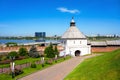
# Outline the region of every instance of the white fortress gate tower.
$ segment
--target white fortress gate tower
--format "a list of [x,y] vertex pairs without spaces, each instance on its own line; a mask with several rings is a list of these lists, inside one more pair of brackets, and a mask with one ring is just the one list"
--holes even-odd
[[63,34],[61,38],[62,38],[63,42],[64,51],[61,52],[60,55],[67,55],[68,54],[72,56],[77,56],[89,54],[91,53],[91,46],[89,45],[87,45],[87,40],[86,36],[81,33],[77,27],[76,27],[75,22],[72,17],[72,20],[71,20],[69,29]]

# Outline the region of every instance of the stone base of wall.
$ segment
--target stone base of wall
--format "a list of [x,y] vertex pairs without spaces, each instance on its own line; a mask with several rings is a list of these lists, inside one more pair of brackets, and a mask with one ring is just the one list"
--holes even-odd
[[105,47],[91,47],[91,51],[92,53],[95,52],[108,52],[113,51],[119,49],[120,49],[120,45],[119,47],[115,46],[109,46]]

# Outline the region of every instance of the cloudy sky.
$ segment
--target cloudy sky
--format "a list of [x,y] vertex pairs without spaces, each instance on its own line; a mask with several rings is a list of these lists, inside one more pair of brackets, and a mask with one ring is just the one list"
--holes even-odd
[[112,34],[120,34],[120,0],[0,0],[0,36],[34,36],[34,33],[37,32],[46,32],[48,36],[61,35],[69,28],[69,24],[71,20],[72,16],[74,16],[74,20],[76,21],[76,25],[80,30],[82,32],[86,35],[101,34],[101,35]]

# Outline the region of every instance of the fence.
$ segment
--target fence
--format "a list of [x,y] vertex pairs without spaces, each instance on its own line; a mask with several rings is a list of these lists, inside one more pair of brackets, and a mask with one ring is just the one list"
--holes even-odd
[[[29,63],[19,64],[21,65],[15,65],[16,70],[17,69],[21,69],[26,68],[31,66],[31,65],[30,61]],[[11,71],[10,67],[6,67],[8,68],[0,68],[0,73],[10,73]],[[41,64],[41,61],[35,61],[35,64]]]
[[[16,70],[17,69],[21,69],[26,68],[31,66],[31,62],[22,64],[18,65],[15,65]],[[8,68],[0,68],[0,74],[3,73],[10,73],[11,71],[10,67],[6,67]],[[35,64],[41,64],[41,62],[42,61],[39,60],[35,61]],[[62,57],[58,57],[57,59],[63,58],[65,56],[60,56]],[[52,60],[55,60],[54,57]],[[49,61],[52,59],[48,59],[50,60],[46,60]]]

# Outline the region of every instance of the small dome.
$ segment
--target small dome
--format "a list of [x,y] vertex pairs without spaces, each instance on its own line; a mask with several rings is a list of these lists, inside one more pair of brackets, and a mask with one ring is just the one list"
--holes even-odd
[[75,22],[73,18],[72,18],[71,22]]

